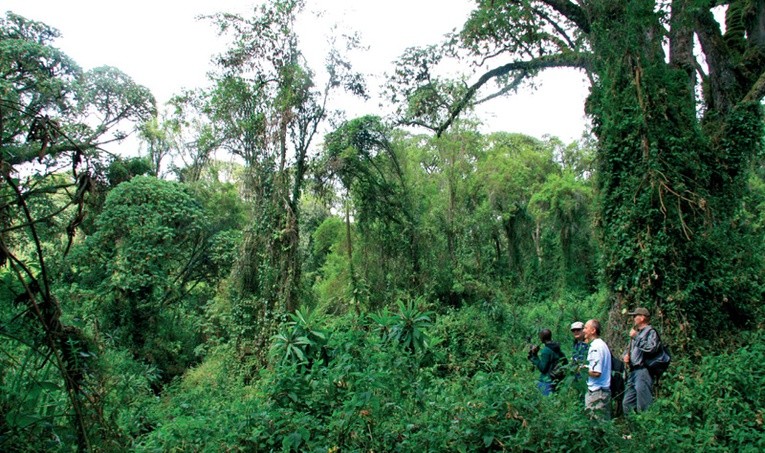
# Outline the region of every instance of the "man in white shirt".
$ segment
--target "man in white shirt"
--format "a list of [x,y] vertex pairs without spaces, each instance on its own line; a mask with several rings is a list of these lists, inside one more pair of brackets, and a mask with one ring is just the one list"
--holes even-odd
[[589,412],[591,417],[606,420],[610,419],[610,403],[611,397],[610,390],[611,372],[612,368],[610,351],[606,343],[600,338],[601,326],[599,321],[592,319],[585,324],[584,331],[585,338],[589,345],[587,360],[588,379],[587,384],[588,390],[585,396],[585,409]]

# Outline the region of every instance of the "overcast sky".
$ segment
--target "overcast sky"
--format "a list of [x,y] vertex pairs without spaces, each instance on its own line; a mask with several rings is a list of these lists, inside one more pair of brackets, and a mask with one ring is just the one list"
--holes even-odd
[[[55,44],[86,69],[106,65],[115,66],[152,91],[161,104],[183,88],[203,86],[211,55],[221,49],[222,42],[216,38],[213,27],[207,22],[197,20],[196,16],[222,11],[244,13],[252,11],[253,0],[142,0],[120,1],[95,0],[0,0],[0,11],[12,11],[28,18],[41,21],[60,30],[63,36]],[[307,0],[309,10],[323,9],[328,12],[320,18],[308,13],[299,24],[304,52],[320,61],[329,26],[336,22],[345,29],[358,31],[369,50],[354,58],[355,69],[370,75],[369,84],[373,89],[381,82],[383,73],[392,69],[391,63],[406,47],[436,43],[445,34],[464,23],[473,5],[472,0],[388,0],[384,2],[364,0]],[[580,137],[585,127],[583,108],[587,90],[583,75],[574,71],[559,71],[541,76],[538,90],[494,100],[477,112],[484,123],[483,130],[519,132],[539,137],[549,133],[569,142]],[[352,115],[377,112],[378,100],[365,104],[350,108]]]

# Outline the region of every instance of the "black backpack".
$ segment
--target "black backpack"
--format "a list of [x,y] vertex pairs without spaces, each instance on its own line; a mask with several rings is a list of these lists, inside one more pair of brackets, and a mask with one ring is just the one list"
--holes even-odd
[[625,365],[621,358],[616,356],[611,352],[611,358],[612,368],[610,385],[611,399],[614,405],[612,414],[616,417],[623,415],[622,401],[625,390],[625,380],[624,376],[625,370]]
[[567,370],[568,360],[566,356],[561,354],[559,356],[556,352],[557,358],[553,364],[548,374],[554,383],[558,383],[562,381],[567,375]]
[[644,363],[652,377],[657,378],[661,377],[668,368],[671,362],[671,356],[668,349],[659,336],[657,331],[658,346],[655,352],[650,356],[645,358]]

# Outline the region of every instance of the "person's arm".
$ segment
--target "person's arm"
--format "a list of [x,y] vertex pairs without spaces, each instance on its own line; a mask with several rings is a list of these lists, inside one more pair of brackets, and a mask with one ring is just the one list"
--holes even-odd
[[646,357],[651,357],[658,347],[658,335],[652,327],[646,326],[638,332],[631,341],[630,359],[633,366],[644,366]]
[[545,374],[550,370],[548,370],[551,360],[552,352],[548,347],[543,347],[540,354],[532,356],[530,360],[537,368],[541,373]]
[[651,327],[647,327],[648,330],[643,337],[642,335],[641,341],[637,342],[637,347],[642,351],[644,356],[649,356],[657,350],[659,342],[658,337],[656,330]]
[[595,378],[601,377],[602,372],[601,353],[599,349],[590,345],[587,358],[588,360],[588,376]]
[[623,362],[627,365],[631,364],[630,363],[630,356],[632,348],[633,340],[632,335],[631,337],[626,350],[622,357]]

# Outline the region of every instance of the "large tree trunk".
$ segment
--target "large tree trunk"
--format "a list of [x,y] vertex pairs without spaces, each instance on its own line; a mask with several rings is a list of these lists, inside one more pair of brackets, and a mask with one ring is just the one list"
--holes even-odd
[[[719,283],[719,266],[730,266],[731,247],[735,247],[737,231],[729,225],[740,204],[751,158],[761,149],[762,113],[756,102],[741,102],[748,89],[733,65],[731,52],[711,52],[708,99],[703,121],[699,123],[693,90],[696,72],[688,67],[693,18],[686,13],[687,2],[674,0],[669,63],[664,58],[662,25],[653,1],[614,2],[610,0],[590,1],[592,24],[591,43],[596,59],[594,69],[598,77],[587,105],[599,140],[599,187],[602,196],[601,223],[607,284],[615,295],[611,314],[620,318],[627,307],[648,306],[673,330],[677,338],[691,338],[693,328],[714,328],[730,320],[743,321],[735,312],[748,301],[737,300],[732,287]],[[701,41],[710,50],[719,36],[710,31]],[[701,22],[711,19],[702,13],[698,18]],[[613,327],[625,320],[609,320]]]

